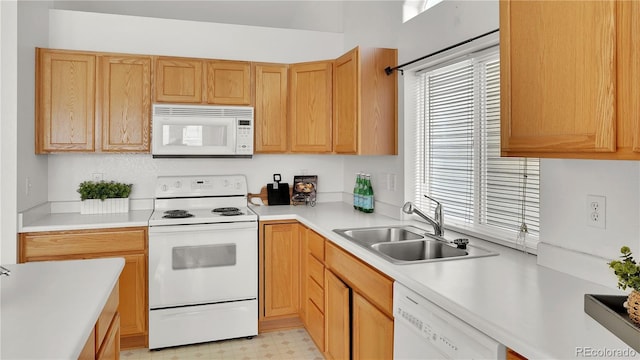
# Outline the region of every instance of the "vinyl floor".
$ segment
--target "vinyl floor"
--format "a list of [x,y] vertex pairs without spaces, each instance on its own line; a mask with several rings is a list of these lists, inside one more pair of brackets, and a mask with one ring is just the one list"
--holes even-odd
[[244,338],[175,347],[157,350],[141,349],[123,350],[120,354],[120,360],[174,360],[197,359],[209,359],[213,360],[224,359],[250,360],[257,359],[277,360],[282,359],[319,360],[324,359],[305,329],[300,328],[288,330],[263,333],[251,339]]

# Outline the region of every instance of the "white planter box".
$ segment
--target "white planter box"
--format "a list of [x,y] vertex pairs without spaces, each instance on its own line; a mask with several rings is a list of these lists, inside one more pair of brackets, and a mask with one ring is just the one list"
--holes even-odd
[[110,199],[105,199],[104,201],[99,199],[89,199],[81,201],[80,208],[80,214],[100,214],[121,213],[125,213],[129,211],[129,198],[112,198]]

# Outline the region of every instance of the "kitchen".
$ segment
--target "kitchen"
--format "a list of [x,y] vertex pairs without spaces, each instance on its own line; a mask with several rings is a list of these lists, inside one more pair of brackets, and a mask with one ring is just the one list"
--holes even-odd
[[[264,34],[265,29],[240,29],[232,47],[222,38],[209,35],[236,27],[146,18],[129,18],[125,16],[54,11],[57,15],[49,18],[49,3],[2,3],[3,74],[2,83],[2,174],[0,199],[2,263],[14,263],[16,251],[15,234],[18,213],[47,202],[52,202],[63,208],[78,200],[75,185],[97,173],[107,178],[136,183],[131,206],[148,206],[156,176],[199,171],[204,162],[200,160],[152,160],[149,155],[77,155],[69,154],[36,156],[33,151],[33,71],[34,65],[33,46],[232,59],[236,58],[273,62],[297,62],[336,57],[356,45],[399,48],[399,64],[498,27],[498,1],[478,2],[445,1],[413,20],[400,26],[401,6],[400,2],[348,2],[343,4],[342,30],[328,33],[305,33],[301,40],[293,30],[270,29],[266,36],[290,36],[288,41],[256,41],[258,33]],[[541,237],[544,242],[560,249],[564,257],[544,265],[610,286],[616,282],[602,262],[617,256],[622,244],[640,249],[640,229],[637,222],[640,212],[640,170],[635,161],[543,160],[541,174]],[[205,165],[215,169],[211,173],[243,173],[247,175],[250,192],[257,192],[262,185],[271,181],[272,172],[280,172],[286,180],[298,174],[316,174],[321,178],[321,201],[339,201],[348,196],[355,172],[362,171],[371,172],[375,180],[386,174],[395,174],[397,187],[395,191],[376,187],[376,212],[397,214],[409,192],[408,179],[404,173],[404,147],[399,145],[399,156],[279,155],[259,155],[250,160],[230,161],[225,159],[205,161]],[[584,218],[584,202],[587,194],[606,195],[607,229],[601,230],[586,226]],[[403,129],[402,85],[399,85],[399,129]],[[184,39],[194,39],[193,43],[209,43],[208,47],[194,46]],[[399,144],[403,144],[406,133],[399,133]],[[12,44],[19,52],[5,51]],[[287,165],[275,170],[273,163]],[[12,25],[18,31],[4,30]],[[83,32],[73,31],[74,27],[82,28]],[[438,34],[432,38],[423,34]]]

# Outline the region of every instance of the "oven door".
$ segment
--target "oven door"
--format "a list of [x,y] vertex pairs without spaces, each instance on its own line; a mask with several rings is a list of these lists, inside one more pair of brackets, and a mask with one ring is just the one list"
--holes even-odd
[[149,307],[152,309],[240,300],[257,298],[258,286],[258,254],[257,222],[235,222],[231,223],[192,225],[156,226],[149,228]]

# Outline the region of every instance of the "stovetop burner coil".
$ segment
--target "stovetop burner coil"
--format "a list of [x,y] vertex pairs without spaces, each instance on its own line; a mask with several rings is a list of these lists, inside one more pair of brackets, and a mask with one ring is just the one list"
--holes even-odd
[[185,210],[169,210],[164,212],[164,214],[163,218],[186,218],[193,217],[194,215]]
[[220,212],[218,213],[222,216],[236,216],[244,214],[240,211],[238,210],[236,211],[230,211]]
[[219,213],[228,213],[232,212],[237,213],[241,213],[239,208],[235,207],[219,207],[221,208],[216,208],[212,210],[212,212]]

